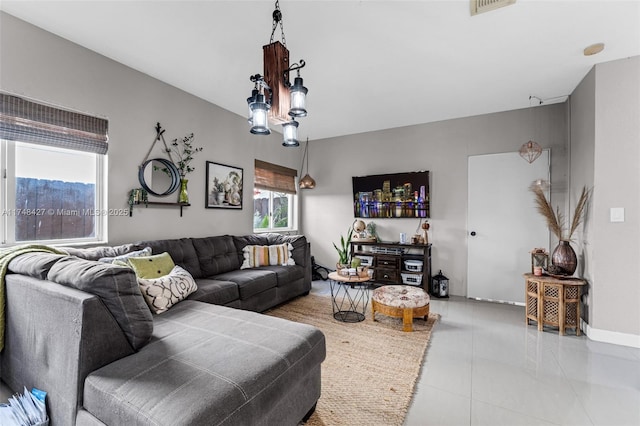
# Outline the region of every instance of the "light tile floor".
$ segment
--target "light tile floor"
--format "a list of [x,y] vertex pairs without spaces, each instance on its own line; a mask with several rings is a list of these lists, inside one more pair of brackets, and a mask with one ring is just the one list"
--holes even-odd
[[[602,343],[590,340],[584,335],[576,337],[571,330],[566,336],[559,336],[557,329],[549,328],[539,333],[535,324],[526,326],[524,316],[524,307],[471,300],[461,297],[452,297],[448,299],[431,299],[431,311],[440,314],[441,318],[434,328],[414,396],[405,421],[405,426],[485,425],[489,426],[562,425],[640,426],[640,349]],[[316,281],[313,286],[313,293],[328,293],[328,282]]]

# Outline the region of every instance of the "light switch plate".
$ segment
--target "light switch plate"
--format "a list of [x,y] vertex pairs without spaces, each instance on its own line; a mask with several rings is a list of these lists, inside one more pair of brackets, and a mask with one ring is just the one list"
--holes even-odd
[[610,208],[610,222],[624,222],[624,208]]

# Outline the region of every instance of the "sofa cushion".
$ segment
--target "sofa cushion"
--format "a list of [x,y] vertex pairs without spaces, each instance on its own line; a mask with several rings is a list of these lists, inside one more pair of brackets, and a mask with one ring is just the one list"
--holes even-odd
[[[251,312],[186,300],[157,318],[152,342],[136,354],[123,358],[91,373],[86,379],[83,404],[84,408],[105,424],[116,425],[253,425],[264,424],[270,409],[289,389],[294,388],[309,371],[316,371],[325,356],[325,342],[323,334],[316,327]],[[279,423],[272,419],[269,424],[294,424],[301,419],[282,418]],[[290,403],[293,407],[300,403],[301,395],[292,395]],[[320,389],[314,389],[315,396],[305,403],[310,409]]]
[[14,273],[21,274],[41,279],[46,279],[48,273],[52,266],[59,260],[66,256],[58,254],[39,252],[34,252],[32,253],[25,253],[15,257],[8,265],[8,270]]
[[165,312],[174,305],[183,300],[197,289],[195,281],[191,275],[186,270],[176,264],[169,274],[156,278],[138,278],[138,283],[144,298],[152,312],[159,314]]
[[291,244],[285,243],[284,244],[270,245],[260,246],[262,245],[248,245],[244,247],[243,252],[244,259],[240,269],[247,269],[261,266],[276,265],[280,265],[284,266],[289,265],[295,265],[291,252],[293,248]]
[[294,281],[304,278],[305,271],[303,267],[298,265],[292,266],[268,266],[263,268],[272,271],[276,274],[277,280],[277,286],[281,287],[286,286]]
[[194,247],[191,238],[181,238],[179,239],[174,239],[158,240],[137,242],[133,245],[138,250],[148,246],[152,248],[153,254],[159,254],[165,252],[169,253],[175,264],[180,266],[187,270],[194,278],[198,278],[203,277],[195,248]]
[[223,273],[239,269],[240,263],[238,256],[238,251],[232,237],[228,235],[220,236],[200,238],[192,238],[193,245],[196,251],[203,277],[211,277]]
[[[67,247],[61,248],[70,255],[89,260],[97,260],[101,258],[119,256],[130,252],[136,250],[133,244],[126,244],[118,246],[102,246],[87,248]],[[141,249],[145,247],[140,247]]]
[[218,280],[231,281],[238,285],[240,299],[247,299],[270,288],[275,288],[277,284],[276,272],[263,268],[259,268],[257,269],[253,269],[237,270],[218,275],[214,278]]
[[122,262],[126,264],[129,258],[138,257],[146,257],[152,255],[152,251],[151,247],[147,247],[141,250],[133,251],[118,256],[104,257],[98,259],[98,261],[106,263]]
[[149,256],[130,258],[128,259],[128,263],[134,271],[137,278],[151,279],[165,276],[171,273],[175,266],[175,264],[171,257],[168,253],[165,252],[160,254]]
[[196,282],[198,289],[187,298],[191,300],[195,300],[220,305],[225,305],[240,298],[238,286],[236,283],[229,281],[225,281],[203,278],[199,278]]
[[100,298],[122,330],[134,350],[138,350],[149,341],[153,328],[153,317],[142,296],[134,273],[131,269],[114,265],[81,259],[72,256],[68,256],[61,259],[52,266],[48,274],[47,279],[69,287],[75,288],[95,295]]

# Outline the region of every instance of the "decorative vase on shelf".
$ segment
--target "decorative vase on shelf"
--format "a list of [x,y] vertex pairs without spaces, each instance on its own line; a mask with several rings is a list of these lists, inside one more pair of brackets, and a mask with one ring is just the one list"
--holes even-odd
[[189,198],[187,190],[188,179],[182,178],[180,180],[180,189],[178,201],[179,203],[183,203],[188,204],[189,202]]
[[577,257],[575,252],[568,240],[561,240],[558,245],[553,251],[551,260],[552,264],[562,269],[568,276],[573,275],[577,267]]

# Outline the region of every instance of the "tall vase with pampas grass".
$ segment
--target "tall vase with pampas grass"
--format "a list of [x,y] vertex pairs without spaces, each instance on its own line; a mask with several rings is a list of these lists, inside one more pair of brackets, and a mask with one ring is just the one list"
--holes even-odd
[[585,208],[588,198],[589,192],[585,186],[583,188],[568,229],[565,229],[565,218],[558,208],[555,211],[547,199],[541,186],[537,185],[533,185],[531,189],[535,195],[535,201],[538,212],[545,218],[549,229],[559,240],[558,246],[553,250],[551,261],[554,268],[549,268],[551,272],[560,275],[573,275],[577,267],[577,256],[570,244],[573,235],[576,230],[583,220]]

